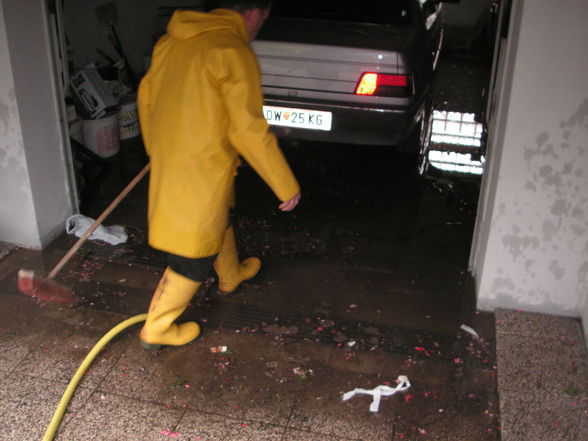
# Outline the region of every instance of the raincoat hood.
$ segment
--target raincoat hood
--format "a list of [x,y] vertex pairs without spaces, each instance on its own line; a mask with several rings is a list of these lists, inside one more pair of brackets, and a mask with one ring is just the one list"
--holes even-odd
[[167,26],[167,33],[176,38],[182,40],[189,39],[202,33],[226,29],[236,31],[239,36],[246,41],[248,41],[249,34],[242,16],[238,12],[226,9],[216,9],[208,13],[186,10],[176,10],[173,14]]

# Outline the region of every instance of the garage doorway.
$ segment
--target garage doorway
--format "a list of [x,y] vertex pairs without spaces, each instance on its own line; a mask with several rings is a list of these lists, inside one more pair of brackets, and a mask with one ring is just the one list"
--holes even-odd
[[[374,316],[392,317],[399,307],[407,319],[396,322],[400,326],[416,328],[454,329],[466,310],[471,313],[475,300],[468,270],[468,265],[484,163],[485,107],[491,76],[493,32],[497,11],[492,3],[479,30],[467,48],[448,49],[439,62],[430,172],[425,181],[417,186],[411,179],[402,158],[390,151],[373,147],[283,143],[283,148],[302,184],[304,201],[292,216],[277,212],[275,198],[252,170],[245,166],[238,177],[238,204],[235,220],[240,250],[243,255],[257,255],[268,262],[269,278],[266,282],[271,283],[273,273],[288,278],[286,267],[297,266],[296,273],[302,276],[312,267],[314,284],[323,286],[321,300],[314,290],[304,306],[310,310],[325,302],[332,306],[342,302],[339,292],[323,295],[332,283],[347,292],[348,304],[356,304],[357,298],[374,298],[367,310]],[[147,184],[145,180],[109,219],[110,223],[128,225],[133,229],[134,242],[108,257],[120,263],[137,264],[160,270],[164,265],[161,255],[145,246]],[[82,202],[83,213],[95,218],[146,160],[140,145],[130,143],[121,147],[121,153],[105,164],[107,176]],[[174,5],[159,9],[158,26],[167,19]],[[291,309],[302,304],[299,299],[294,304],[284,299],[283,309]],[[439,316],[435,323],[430,320],[432,310]],[[120,10],[119,23],[127,20]],[[107,253],[111,251],[93,249],[94,253]],[[337,275],[325,276],[332,270]],[[294,288],[299,280],[291,280]]]

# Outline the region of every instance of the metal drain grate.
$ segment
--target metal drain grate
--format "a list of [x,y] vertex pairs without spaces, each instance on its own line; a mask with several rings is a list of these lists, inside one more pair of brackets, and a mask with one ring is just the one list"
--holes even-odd
[[[352,347],[358,350],[376,350],[399,355],[414,355],[421,352],[423,356],[436,359],[452,359],[458,356],[463,356],[463,351],[456,334],[434,332],[384,325],[380,323],[370,323],[332,317],[312,318],[263,310],[255,306],[241,304],[226,305],[227,302],[218,302],[217,306],[210,309],[212,315],[208,320],[209,327],[222,328],[249,333],[259,333],[273,335],[285,341],[311,341],[326,345]],[[223,310],[222,316],[218,311]]]

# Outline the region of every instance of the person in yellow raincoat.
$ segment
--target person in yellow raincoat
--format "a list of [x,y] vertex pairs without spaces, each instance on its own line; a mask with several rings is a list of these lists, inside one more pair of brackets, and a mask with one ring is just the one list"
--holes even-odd
[[168,23],[167,32],[157,43],[152,54],[151,66],[140,83],[137,101],[143,141],[151,164],[148,201],[148,241],[151,246],[168,254],[169,264],[153,295],[145,324],[140,334],[140,344],[147,349],[156,349],[163,345],[179,346],[188,343],[200,334],[199,324],[192,322],[178,324],[174,323],[187,306],[212,267],[218,274],[220,291],[230,292],[259,271],[262,262],[253,257],[240,262],[237,255],[234,233],[229,221],[229,210],[233,203],[235,175],[242,156],[263,179],[282,202],[278,207],[284,211],[291,211],[300,201],[300,188],[262,114],[263,101],[258,63],[250,44],[269,14],[271,0],[221,0],[221,7],[206,13],[192,10],[176,10]]

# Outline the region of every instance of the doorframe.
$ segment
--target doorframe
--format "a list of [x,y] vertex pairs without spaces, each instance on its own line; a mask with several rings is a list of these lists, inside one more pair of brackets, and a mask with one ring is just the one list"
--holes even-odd
[[508,116],[508,107],[504,107],[511,90],[511,84],[505,80],[513,75],[514,60],[517,50],[516,41],[513,37],[516,23],[520,23],[523,9],[522,2],[515,2],[511,0],[499,0],[499,14],[496,34],[486,110],[487,126],[487,145],[485,169],[482,179],[468,266],[468,270],[473,276],[476,289],[476,298],[478,297],[479,283],[480,276],[483,271],[490,225],[495,207],[493,203],[498,181],[499,168],[502,155],[504,136],[503,128],[505,127]]
[[79,214],[79,194],[75,174],[75,168],[72,149],[70,140],[69,125],[66,106],[66,98],[69,82],[69,75],[67,53],[67,48],[63,17],[63,0],[48,0],[46,4],[47,19],[49,34],[49,45],[51,50],[55,77],[55,84],[56,94],[58,99],[56,105],[60,116],[58,124],[63,146],[63,157],[67,174],[67,184],[69,189],[70,201],[74,212]]

